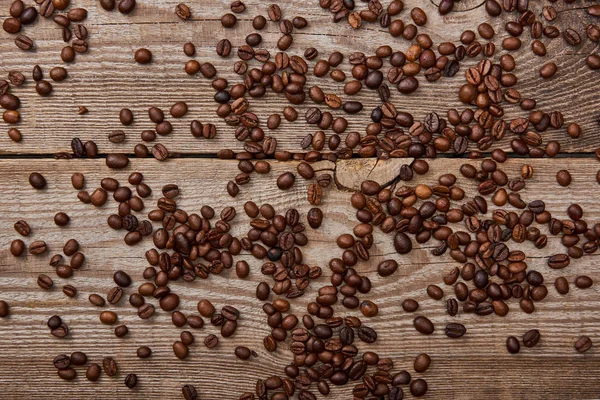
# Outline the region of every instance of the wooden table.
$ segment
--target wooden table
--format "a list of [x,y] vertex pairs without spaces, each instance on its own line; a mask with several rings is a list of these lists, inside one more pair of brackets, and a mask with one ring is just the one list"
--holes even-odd
[[[230,59],[218,59],[213,51],[218,40],[228,36],[236,48],[251,30],[252,16],[267,13],[265,1],[246,1],[248,8],[232,31],[223,29],[218,19],[228,10],[229,1],[190,0],[193,19],[183,23],[172,13],[177,1],[142,0],[131,17],[104,11],[92,0],[75,2],[88,9],[89,51],[67,67],[70,78],[55,85],[51,98],[38,97],[31,79],[15,91],[21,99],[23,142],[14,144],[4,134],[0,135],[0,249],[0,297],[11,304],[11,316],[0,321],[0,384],[3,398],[179,398],[182,384],[194,383],[203,399],[237,398],[242,392],[252,390],[257,379],[280,373],[292,354],[287,347],[268,354],[261,343],[268,330],[260,304],[254,295],[256,283],[262,280],[259,261],[244,254],[253,269],[248,279],[239,280],[232,271],[191,283],[174,282],[170,287],[182,297],[181,312],[194,313],[198,299],[209,298],[216,306],[235,305],[242,314],[237,334],[210,351],[201,344],[204,336],[217,330],[209,324],[196,332],[189,359],[179,362],[170,348],[182,329],[172,327],[168,313],[160,311],[150,320],[140,320],[125,299],[113,308],[130,330],[129,336],[120,340],[98,318],[99,310],[86,301],[90,293],[106,294],[113,285],[111,273],[122,268],[135,279],[128,295],[141,283],[141,272],[147,265],[143,255],[152,245],[150,239],[131,249],[122,242],[122,233],[107,229],[106,218],[115,211],[114,201],[98,210],[79,202],[69,180],[73,172],[85,173],[87,190],[97,187],[101,178],[111,175],[124,182],[131,171],[142,171],[154,191],[148,207],[156,201],[162,185],[176,182],[182,190],[179,202],[184,209],[197,212],[203,204],[217,209],[234,204],[240,213],[232,229],[240,235],[249,227],[241,206],[248,200],[271,204],[280,212],[295,206],[305,215],[307,182],[299,178],[291,191],[278,191],[274,178],[284,171],[295,170],[296,162],[275,163],[268,176],[255,176],[233,201],[225,192],[225,183],[237,172],[237,162],[216,160],[215,153],[222,148],[242,149],[231,131],[216,115],[209,80],[188,76],[184,72],[183,42],[192,41],[197,47],[197,60],[214,62],[220,75],[237,82]],[[524,243],[530,268],[543,271],[550,293],[531,316],[521,312],[515,300],[509,302],[512,311],[506,317],[460,314],[452,318],[445,313],[442,302],[432,300],[425,294],[426,285],[437,282],[450,294],[440,277],[457,264],[448,257],[431,257],[433,241],[402,257],[395,253],[390,236],[377,231],[370,261],[357,266],[373,280],[373,290],[365,297],[379,304],[380,314],[366,322],[380,333],[377,344],[367,347],[394,359],[395,370],[410,370],[415,356],[426,351],[434,362],[424,375],[430,389],[427,398],[599,398],[600,359],[596,346],[583,355],[575,352],[572,344],[583,333],[600,342],[600,306],[598,285],[583,291],[572,286],[569,295],[559,296],[552,286],[555,278],[564,275],[571,281],[582,273],[600,280],[597,255],[584,256],[562,271],[549,270],[546,257],[563,249],[559,239],[552,236],[543,251]],[[522,195],[526,201],[542,198],[555,217],[566,217],[566,207],[575,201],[584,207],[587,221],[600,222],[597,204],[600,188],[594,181],[599,165],[592,152],[600,145],[598,134],[599,75],[585,67],[584,56],[598,49],[589,41],[574,49],[558,38],[549,43],[547,57],[534,57],[527,46],[516,53],[519,90],[546,111],[561,110],[567,122],[578,122],[584,130],[581,139],[572,140],[563,129],[544,132],[544,141],[558,139],[562,145],[559,158],[534,160],[513,158],[503,166],[509,175],[515,177],[525,161],[536,171]],[[353,229],[355,218],[348,198],[366,176],[384,184],[394,178],[405,160],[355,159],[336,163],[320,162],[317,167],[334,175],[336,183],[326,190],[322,208],[327,217],[321,229],[309,231],[310,244],[305,250],[306,263],[324,267],[323,283],[329,279],[328,260],[339,253],[334,238]],[[185,118],[173,121],[174,133],[159,140],[169,148],[186,156],[160,163],[152,159],[134,159],[124,171],[109,171],[103,159],[59,161],[50,159],[55,152],[68,151],[72,137],[97,141],[101,153],[132,152],[140,131],[152,127],[145,114],[149,105],[167,109],[176,101],[186,101],[191,109]],[[374,23],[356,32],[346,24],[331,25],[329,12],[318,7],[316,1],[282,0],[284,17],[303,15],[311,21],[309,27],[295,34],[291,51],[299,54],[312,45],[326,58],[331,50],[373,52],[378,45],[390,43],[397,50],[406,50],[407,41],[392,38]],[[17,50],[8,34],[0,35],[0,76],[14,70],[28,74],[36,63],[46,71],[60,64],[61,34],[53,22],[43,19],[24,32],[36,41],[38,50],[32,54]],[[457,41],[463,29],[474,29],[489,17],[476,1],[464,1],[462,10],[441,18],[432,3],[408,0],[401,18],[407,21],[410,8],[419,5],[428,13],[429,23],[422,29],[436,41]],[[396,106],[421,118],[428,112],[462,107],[455,97],[466,67],[478,62],[479,58],[464,62],[458,75],[430,85],[421,78],[421,89],[411,96],[392,95]],[[51,362],[55,355],[83,350],[91,362],[101,362],[103,356],[114,356],[120,368],[119,376],[94,383],[85,380],[85,367],[77,367],[78,377],[73,383],[60,380]],[[69,281],[56,278],[48,262],[70,237],[81,242],[87,262]],[[18,236],[11,226],[24,217],[34,232],[26,241],[45,240],[50,248],[43,256],[12,257],[7,247]],[[283,150],[298,151],[301,138],[315,130],[300,119],[294,123],[284,122],[274,134]],[[436,323],[436,332],[428,338],[417,333],[412,326],[413,315],[403,312],[399,303],[410,296],[420,301],[419,313]],[[532,327],[542,332],[540,345],[509,356],[504,345],[507,335],[519,336]],[[443,157],[432,161],[430,172],[413,183],[432,183],[441,173],[458,173],[458,167],[469,160]],[[559,14],[557,24],[576,27],[582,35],[589,18],[578,2]],[[271,93],[251,107],[262,121],[288,104]],[[216,123],[219,132],[214,140],[194,139],[189,132],[190,119]],[[366,110],[350,118],[349,131],[360,130],[378,100],[373,92],[360,92]],[[51,337],[45,322],[52,314],[60,314],[72,330],[69,339]],[[374,272],[380,260],[392,257],[401,265],[394,275],[383,279]],[[442,333],[444,324],[454,321],[466,324],[468,335],[452,341]],[[542,82],[537,72],[541,63],[552,60],[560,67],[556,78]],[[138,47],[149,47],[155,56],[152,65],[135,65],[132,54]],[[259,358],[249,361],[236,360],[232,349],[241,343],[257,350]],[[48,180],[48,189],[36,192],[26,181],[32,171],[42,172]],[[273,49],[280,32],[273,22],[262,32],[264,48]],[[132,126],[123,128],[117,119],[121,107],[131,107],[137,119]],[[574,182],[567,188],[557,186],[554,174],[562,168],[571,170]],[[293,312],[303,314],[318,285],[313,285],[310,293],[293,302]],[[55,288],[47,293],[35,284],[40,272],[55,278]],[[326,92],[342,94],[341,85],[309,77],[309,86],[317,82]],[[112,129],[125,129],[127,138],[123,145],[109,143],[106,136]],[[60,210],[72,216],[67,228],[56,227],[51,217]],[[134,353],[140,345],[151,345],[154,354],[148,361],[139,360]],[[494,41],[500,48],[505,17],[490,21],[498,33]],[[127,373],[137,373],[139,385],[132,391],[122,384]],[[350,399],[351,385],[333,390],[329,398]],[[59,290],[67,282],[79,288],[77,298],[68,298]],[[475,195],[473,184],[459,178],[469,197]],[[0,6],[0,19],[7,17],[9,0]],[[509,108],[507,119],[521,114],[518,109]],[[89,114],[77,115],[80,104],[89,108]],[[301,116],[310,104],[297,107]],[[508,137],[501,146],[510,151]]]

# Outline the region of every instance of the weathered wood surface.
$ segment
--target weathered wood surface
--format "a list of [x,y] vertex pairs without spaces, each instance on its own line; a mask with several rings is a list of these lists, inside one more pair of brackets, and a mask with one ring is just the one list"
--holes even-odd
[[[130,171],[142,171],[154,191],[144,212],[151,210],[164,183],[177,183],[183,191],[177,203],[190,212],[198,212],[202,205],[212,205],[216,209],[233,204],[239,212],[233,223],[233,233],[242,234],[248,230],[248,219],[242,211],[242,204],[250,198],[260,204],[268,201],[278,211],[297,206],[304,217],[310,207],[305,200],[306,181],[299,179],[290,191],[278,191],[273,180],[281,172],[296,168],[294,163],[274,163],[270,176],[255,176],[233,201],[224,193],[224,184],[237,169],[235,162],[198,159],[182,159],[159,163],[153,160],[133,160],[127,171],[109,171],[102,160],[5,160],[0,163],[0,202],[0,297],[10,302],[13,315],[0,321],[0,384],[5,398],[178,398],[182,384],[192,383],[198,388],[201,399],[232,399],[253,388],[256,380],[280,372],[291,354],[285,345],[271,355],[262,348],[262,339],[268,332],[260,302],[254,296],[256,283],[262,280],[259,261],[245,254],[239,257],[249,261],[252,270],[248,279],[240,281],[232,270],[194,283],[173,282],[172,289],[182,297],[181,312],[195,313],[197,300],[208,298],[218,307],[234,304],[242,314],[235,337],[221,340],[218,347],[208,351],[201,342],[208,333],[218,333],[210,324],[193,332],[197,340],[187,361],[176,360],[170,347],[183,329],[174,328],[167,313],[159,310],[150,321],[141,321],[125,298],[116,306],[109,306],[130,329],[130,336],[119,340],[98,318],[100,310],[86,301],[90,292],[105,295],[113,285],[112,273],[120,268],[130,273],[135,282],[126,291],[128,297],[142,282],[141,273],[147,264],[142,254],[153,245],[149,239],[130,249],[121,241],[122,233],[106,227],[106,219],[116,208],[113,200],[100,209],[79,202],[69,180],[73,171],[85,173],[87,190],[97,187],[101,178],[112,175],[124,183]],[[562,274],[571,282],[579,273],[600,280],[597,255],[586,256],[560,272],[548,269],[545,258],[563,248],[558,239],[552,237],[547,248],[539,251],[529,244],[519,245],[528,252],[530,268],[544,272],[550,293],[531,316],[520,311],[516,302],[510,301],[511,312],[505,317],[479,317],[462,313],[449,318],[442,302],[430,300],[425,292],[426,285],[437,282],[449,294],[440,276],[456,264],[448,256],[432,257],[429,252],[435,243],[420,246],[408,256],[397,256],[389,236],[376,230],[371,260],[356,266],[373,280],[373,291],[364,297],[379,303],[380,315],[365,321],[380,333],[376,345],[359,346],[393,358],[396,370],[412,370],[413,357],[424,351],[432,356],[432,367],[423,375],[431,387],[426,399],[514,398],[596,398],[600,392],[600,360],[596,346],[584,355],[574,352],[573,343],[582,333],[600,341],[600,305],[598,284],[584,291],[572,287],[568,296],[558,296],[551,283]],[[312,285],[306,296],[293,302],[293,312],[302,314],[320,282],[328,282],[327,260],[341,252],[334,243],[338,234],[351,231],[355,220],[349,200],[351,186],[367,171],[372,171],[370,178],[386,183],[403,160],[381,166],[370,160],[339,161],[335,168],[336,180],[347,186],[327,189],[322,209],[328,216],[320,230],[308,229],[309,245],[303,249],[307,263],[324,267],[324,276]],[[580,203],[589,222],[600,222],[600,211],[596,205],[600,186],[591,183],[599,166],[594,159],[532,160],[536,173],[522,194],[526,201],[543,198],[552,214],[563,218],[570,202]],[[96,384],[85,380],[85,367],[77,367],[78,377],[74,383],[60,380],[52,364],[54,355],[84,350],[91,362],[101,362],[102,356],[114,356],[121,370],[116,378],[103,377]],[[87,258],[84,267],[67,281],[56,278],[47,260],[60,251],[66,239],[77,237]],[[50,250],[42,256],[13,258],[7,249],[10,241],[18,237],[12,226],[17,219],[25,217],[34,231],[26,243],[39,239],[47,241]],[[412,296],[422,304],[418,314],[428,316],[436,325],[436,332],[428,338],[417,333],[412,326],[413,315],[401,311],[400,302]],[[507,335],[521,336],[528,329],[539,328],[543,338],[538,346],[510,356],[504,347]],[[434,160],[430,172],[411,183],[431,183],[444,172],[457,172],[462,160]],[[60,314],[71,329],[71,337],[63,341],[51,336],[45,324],[49,315]],[[376,274],[376,264],[384,258],[393,257],[402,265],[392,277],[382,278]],[[463,339],[451,340],[442,333],[446,322],[464,322],[469,332]],[[40,193],[25,183],[31,171],[47,171],[48,188]],[[259,358],[249,361],[236,360],[232,349],[240,343],[258,351]],[[568,189],[556,186],[554,175],[560,167],[573,171],[573,183]],[[56,288],[46,293],[34,283],[39,272],[53,276]],[[66,211],[72,218],[68,228],[55,227],[51,217],[58,211]],[[137,373],[140,385],[132,392],[122,384],[127,373]],[[141,345],[150,345],[154,353],[149,360],[138,360],[134,351]],[[79,288],[78,297],[69,300],[59,289],[67,282]],[[517,175],[523,160],[512,160],[504,165],[509,176]],[[333,390],[329,398],[349,399],[350,386]],[[461,176],[458,181],[471,197],[475,192]],[[333,163],[321,167],[333,170]]]
[[[101,9],[96,0],[82,0],[76,4],[87,8],[90,50],[67,67],[70,77],[65,82],[56,83],[53,95],[45,99],[36,94],[32,79],[14,92],[21,96],[23,117],[20,128],[25,139],[19,144],[12,143],[4,133],[0,136],[0,152],[14,154],[68,152],[70,140],[75,136],[97,142],[102,153],[117,151],[131,153],[134,145],[140,142],[140,131],[154,128],[146,116],[147,107],[157,106],[166,110],[176,101],[187,101],[191,110],[185,118],[173,121],[174,133],[158,139],[174,152],[213,154],[223,148],[241,149],[243,145],[233,139],[233,128],[226,126],[215,114],[214,92],[209,81],[199,76],[189,77],[182,71],[187,58],[182,51],[183,42],[192,41],[197,47],[197,58],[200,62],[213,61],[221,76],[238,83],[240,78],[232,72],[233,55],[226,59],[219,58],[214,51],[218,40],[226,37],[231,39],[235,52],[252,30],[251,21],[255,15],[266,13],[267,2],[247,1],[247,9],[234,29],[224,29],[220,24],[220,16],[229,10],[229,1],[197,0],[189,3],[193,13],[192,21],[181,22],[172,11],[179,1],[140,1],[135,12],[128,17],[116,11],[110,13]],[[519,80],[518,88],[524,97],[536,98],[540,109],[548,111],[561,110],[567,122],[577,122],[583,127],[583,136],[575,141],[565,134],[565,128],[546,132],[543,140],[560,139],[563,152],[594,151],[600,144],[597,134],[598,72],[585,67],[585,56],[598,48],[587,39],[578,47],[569,47],[561,37],[551,41],[543,38],[548,47],[548,55],[542,58],[532,55],[529,45],[529,29],[522,34],[523,47],[514,53],[518,66],[515,72]],[[323,58],[336,49],[348,54],[359,50],[372,55],[378,45],[389,44],[396,50],[406,50],[410,44],[404,39],[393,38],[376,24],[370,24],[358,32],[345,23],[331,24],[331,13],[318,7],[317,1],[281,1],[284,17],[305,16],[310,20],[309,26],[295,35],[290,54],[302,54],[307,47],[315,46]],[[38,51],[25,53],[14,46],[14,35],[0,34],[0,77],[13,70],[21,71],[29,76],[33,66],[38,63],[47,74],[50,68],[63,64],[59,55],[63,45],[60,30],[52,21],[43,19],[23,31],[36,41]],[[411,112],[418,120],[431,111],[444,112],[450,107],[464,108],[457,98],[458,89],[464,81],[464,70],[480,61],[481,56],[474,59],[465,59],[458,75],[430,84],[420,77],[421,87],[414,95],[401,95],[394,88],[392,98],[398,109]],[[466,29],[476,30],[478,24],[489,19],[483,7],[474,7],[481,2],[465,1],[459,3],[463,11],[440,17],[431,2],[407,0],[405,9],[398,17],[408,23],[410,8],[420,6],[429,14],[429,23],[419,31],[428,33],[436,44],[446,40],[459,44],[460,33]],[[300,152],[300,140],[315,129],[303,122],[303,113],[312,103],[308,101],[298,108],[301,117],[294,124],[284,121],[279,129],[271,133],[277,138],[281,149]],[[585,38],[584,28],[591,20],[579,3],[569,5],[558,3],[559,16],[554,23],[562,27],[572,26]],[[347,117],[350,122],[348,130],[363,132],[371,109],[379,104],[375,92],[365,89],[359,95],[366,108],[361,113]],[[251,100],[251,108],[264,122],[270,114],[282,111],[287,101],[270,92],[265,99]],[[218,121],[218,136],[212,141],[194,139],[189,132],[189,123],[194,118],[206,123]],[[275,55],[279,29],[276,23],[270,22],[261,33],[264,39],[261,45]],[[318,79],[310,76],[306,88],[318,83],[326,93],[343,94],[343,86],[328,78]],[[547,61],[556,61],[560,72],[552,79],[544,82],[538,75],[538,68]],[[133,61],[133,52],[140,47],[147,47],[154,53],[152,65],[140,66]],[[490,20],[498,33],[493,40],[497,45],[496,62],[502,52],[501,41],[506,35],[501,27],[512,15]],[[117,118],[121,107],[131,107],[137,119],[132,126],[122,127]],[[120,145],[110,143],[106,136],[113,129],[124,129],[128,139]],[[506,107],[506,118],[524,115],[517,107]],[[0,19],[7,16],[9,2],[5,0],[0,9]],[[75,114],[79,105],[85,105],[91,112],[82,116]],[[341,67],[348,75],[351,68],[346,60]],[[532,7],[539,12],[543,4],[532,1]],[[508,136],[503,143],[504,149],[510,149]],[[7,125],[0,121],[0,128],[5,132]]]

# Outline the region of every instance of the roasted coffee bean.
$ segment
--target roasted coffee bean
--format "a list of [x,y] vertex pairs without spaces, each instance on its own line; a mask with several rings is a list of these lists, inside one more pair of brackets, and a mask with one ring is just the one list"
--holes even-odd
[[523,335],[523,344],[527,347],[533,347],[537,345],[540,339],[540,332],[536,329],[534,329],[527,332]]
[[576,341],[574,346],[576,351],[579,353],[584,353],[588,351],[592,346],[592,340],[587,336],[582,336]]
[[434,326],[432,322],[427,318],[423,316],[419,316],[414,319],[413,324],[416,330],[421,333],[424,334],[428,335],[433,333],[434,331]]
[[179,3],[175,8],[175,14],[181,19],[185,21],[189,20],[192,16],[190,8],[185,4],[183,3]]
[[451,338],[459,338],[463,336],[466,332],[466,329],[464,325],[457,323],[451,323],[446,326],[445,331],[446,336],[450,337]]
[[198,400],[198,395],[196,389],[193,385],[187,384],[182,387],[182,393],[185,400]]
[[514,354],[518,353],[520,350],[520,344],[517,338],[513,336],[509,336],[507,339],[506,344],[507,349],[509,353]]
[[36,189],[40,190],[45,188],[47,184],[45,179],[42,174],[34,172],[30,174],[29,178],[29,182],[32,187]]
[[415,358],[413,366],[415,371],[419,373],[425,372],[429,367],[431,363],[431,359],[428,354],[423,353],[421,354],[420,354]]

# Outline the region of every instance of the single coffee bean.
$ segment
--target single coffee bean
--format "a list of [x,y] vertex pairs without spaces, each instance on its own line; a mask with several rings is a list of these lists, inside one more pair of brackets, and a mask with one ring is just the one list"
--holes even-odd
[[451,323],[447,325],[445,329],[445,333],[448,337],[453,338],[459,338],[463,336],[466,332],[466,329],[464,325],[457,323]]
[[419,307],[419,305],[417,301],[412,299],[405,299],[402,303],[402,308],[407,312],[415,312]]
[[533,347],[537,345],[540,339],[540,333],[537,329],[533,329],[526,332],[523,336],[523,344],[527,347]]
[[116,313],[115,313],[111,311],[103,311],[100,315],[100,320],[103,324],[110,325],[114,325],[117,321],[118,318]]
[[14,227],[15,231],[21,235],[22,236],[26,237],[30,235],[31,231],[31,229],[26,221],[22,220],[18,220],[20,221],[15,222]]
[[593,280],[589,276],[585,276],[584,275],[576,277],[575,282],[574,282],[577,288],[581,289],[585,289],[590,288],[593,284]]
[[198,395],[196,389],[193,385],[187,384],[182,387],[182,393],[185,400],[198,400]]
[[129,14],[134,11],[134,10],[136,6],[136,0],[121,0],[118,4],[118,10],[123,14]]
[[428,335],[433,333],[434,331],[434,326],[432,322],[427,318],[423,316],[418,316],[414,319],[413,324],[416,330],[421,333],[424,334]]
[[60,378],[68,381],[73,380],[76,378],[76,372],[73,368],[67,367],[67,368],[58,370],[58,374]]
[[574,347],[578,353],[583,353],[588,351],[592,346],[592,340],[587,336],[581,336],[575,343]]
[[217,346],[218,344],[218,337],[212,334],[209,334],[204,340],[204,345],[208,348],[213,348]]
[[136,374],[128,374],[125,379],[124,383],[128,388],[132,389],[136,386],[138,381],[137,376]]
[[152,352],[151,348],[146,346],[142,346],[137,349],[136,353],[138,357],[143,359],[147,358],[151,356]]
[[123,287],[128,287],[131,283],[131,279],[129,275],[125,272],[119,270],[114,273],[113,277],[114,281],[118,286]]
[[100,366],[96,363],[91,363],[86,372],[86,378],[90,381],[94,382],[98,380],[101,374],[101,370]]
[[192,16],[190,8],[185,4],[181,3],[175,7],[175,14],[181,19],[185,21],[189,20]]
[[34,172],[30,174],[29,178],[29,182],[32,187],[36,189],[40,190],[45,188],[47,184],[45,179],[42,174]]
[[414,380],[410,383],[410,391],[412,395],[416,397],[420,397],[424,396],[427,392],[428,388],[427,386],[427,382],[424,380],[419,378]]
[[413,366],[414,366],[414,370],[419,373],[426,372],[429,367],[431,363],[431,359],[428,354],[423,353],[421,354],[420,354],[415,358]]
[[22,255],[25,249],[25,245],[23,241],[19,239],[18,239],[11,241],[10,250],[12,255],[16,257],[18,257]]
[[513,336],[509,336],[507,339],[506,344],[507,349],[509,353],[514,354],[518,353],[520,350],[520,344],[517,338]]
[[290,172],[286,172],[284,173],[278,177],[277,182],[277,186],[282,190],[287,190],[291,188],[294,184],[295,180],[295,176],[291,173]]
[[[25,35],[21,34],[19,34],[14,41],[17,47],[18,47],[23,50],[27,51],[32,49],[36,46],[35,45],[32,39]],[[23,20],[20,21],[23,23]]]
[[54,358],[53,363],[55,367],[56,368],[60,370],[61,369],[65,369],[69,367],[71,362],[71,360],[69,356],[65,354],[61,355],[59,355]]
[[102,364],[105,374],[111,377],[116,375],[118,371],[118,366],[116,362],[113,357],[104,357],[103,360]]
[[112,169],[121,169],[125,168],[129,164],[129,160],[127,156],[125,154],[109,153],[106,157],[106,166]]
[[[33,241],[29,246],[29,253],[33,255],[38,255],[42,254],[47,250],[47,246],[45,242],[43,241]],[[38,282],[39,284],[39,279]]]

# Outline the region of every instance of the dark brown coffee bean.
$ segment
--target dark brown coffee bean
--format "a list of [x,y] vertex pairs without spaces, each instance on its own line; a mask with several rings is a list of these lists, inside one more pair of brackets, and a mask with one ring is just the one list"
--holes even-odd
[[413,324],[416,330],[423,334],[427,334],[428,335],[433,333],[434,331],[434,326],[432,322],[430,320],[423,316],[419,316],[414,319]]
[[183,3],[179,3],[175,8],[175,14],[181,19],[185,21],[189,20],[192,16],[190,8],[185,4]]
[[107,376],[111,377],[116,375],[118,371],[118,366],[116,362],[113,357],[104,357],[103,360],[102,364],[103,368],[104,371]]
[[581,336],[575,343],[574,347],[578,353],[584,353],[588,351],[592,346],[592,340],[587,336]]
[[44,189],[46,186],[46,180],[43,176],[42,174],[35,172],[30,174],[29,178],[29,182],[32,187],[39,190]]
[[536,329],[534,329],[527,332],[523,335],[523,344],[527,347],[533,347],[537,345],[540,339],[540,332]]

